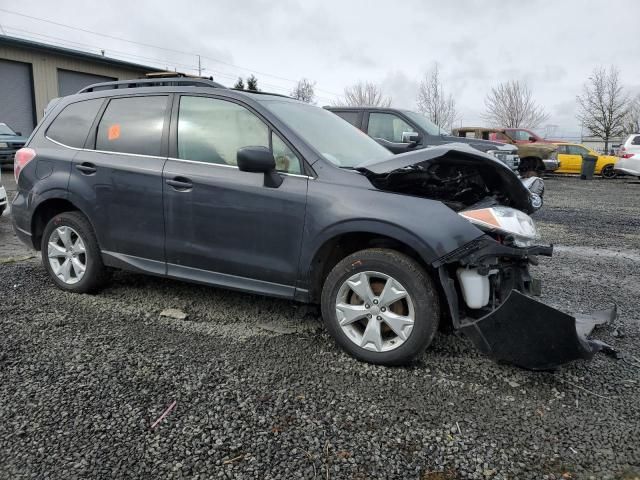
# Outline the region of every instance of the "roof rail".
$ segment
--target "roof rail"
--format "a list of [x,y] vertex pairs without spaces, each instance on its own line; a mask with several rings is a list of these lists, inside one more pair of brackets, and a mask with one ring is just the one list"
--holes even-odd
[[77,92],[78,94],[103,90],[134,88],[170,86],[192,86],[196,87],[227,88],[222,85],[209,79],[180,77],[172,78],[140,79],[106,82],[92,84],[84,88]]

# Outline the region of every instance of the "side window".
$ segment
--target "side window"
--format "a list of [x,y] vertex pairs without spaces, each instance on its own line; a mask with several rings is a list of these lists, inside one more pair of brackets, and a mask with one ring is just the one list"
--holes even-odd
[[359,117],[360,113],[356,111],[335,111],[332,113],[334,113],[339,116],[346,121],[354,126],[359,128]]
[[[489,134],[489,140],[497,141],[506,143],[510,143],[511,139],[504,133],[502,132],[494,132]],[[487,138],[482,137],[486,140]]]
[[557,152],[559,154],[567,154],[567,146],[563,145],[558,145]]
[[168,96],[147,96],[141,97],[115,98],[110,101],[99,123],[96,140],[96,150],[158,156],[162,153],[162,135],[164,124],[164,120]]
[[101,98],[73,103],[65,107],[48,128],[46,136],[65,145],[77,148],[83,148],[92,124],[102,104],[104,99]]
[[301,163],[297,156],[293,152],[276,134],[272,132],[272,148],[277,170],[283,172],[295,174],[301,174]]
[[640,145],[640,135],[636,135],[633,139],[632,141],[632,145]]
[[372,113],[369,115],[368,132],[369,136],[386,140],[390,142],[398,143],[402,143],[403,133],[414,132],[416,131],[405,121],[394,114],[384,113]]
[[232,102],[205,97],[182,96],[180,100],[177,135],[178,158],[220,164],[237,165],[237,151],[241,148],[249,146],[260,146],[269,147],[269,130],[266,124],[246,108]]
[[531,136],[528,131],[522,130],[514,130],[513,133],[514,138],[519,141],[529,141],[529,137]]
[[568,148],[568,153],[572,155],[583,155],[588,153],[587,150],[582,147],[578,146],[570,145],[566,148]]

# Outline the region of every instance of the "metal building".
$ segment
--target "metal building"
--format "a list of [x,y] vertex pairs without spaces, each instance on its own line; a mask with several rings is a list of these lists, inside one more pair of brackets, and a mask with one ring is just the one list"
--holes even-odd
[[43,115],[45,108],[51,99],[73,93],[90,84],[105,81],[139,78],[150,72],[157,71],[157,68],[122,61],[102,56],[3,35],[0,35],[0,123],[6,123],[16,131],[20,131],[24,135],[29,135]]

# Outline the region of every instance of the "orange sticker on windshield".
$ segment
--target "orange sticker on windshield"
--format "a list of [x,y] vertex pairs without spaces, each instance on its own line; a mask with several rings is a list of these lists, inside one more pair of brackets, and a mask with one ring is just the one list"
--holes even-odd
[[118,124],[112,124],[108,129],[108,140],[114,140],[119,138],[120,136],[120,125]]

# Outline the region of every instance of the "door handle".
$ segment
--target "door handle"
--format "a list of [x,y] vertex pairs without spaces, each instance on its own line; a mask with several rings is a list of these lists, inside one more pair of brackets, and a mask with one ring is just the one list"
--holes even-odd
[[193,185],[190,179],[183,177],[175,177],[172,179],[167,179],[165,183],[173,188],[178,191],[188,191],[192,189]]
[[95,165],[91,163],[87,162],[84,162],[76,166],[76,170],[77,169],[86,175],[91,175],[96,173],[97,169]]

